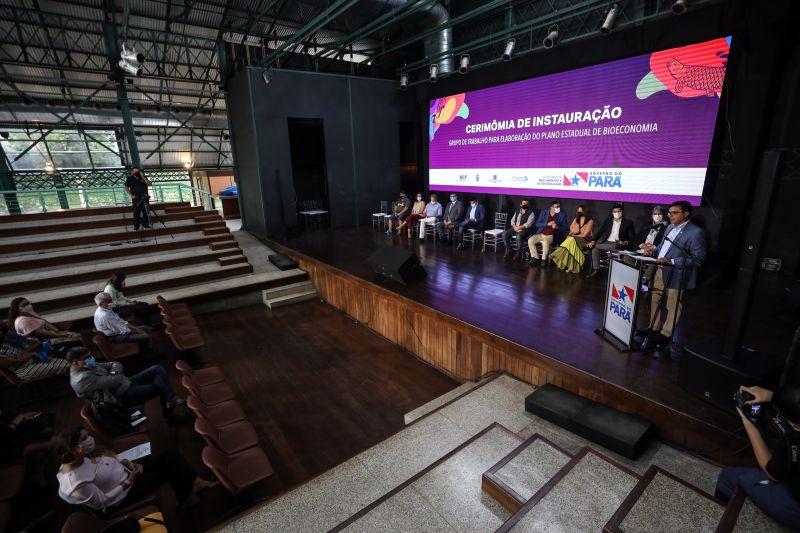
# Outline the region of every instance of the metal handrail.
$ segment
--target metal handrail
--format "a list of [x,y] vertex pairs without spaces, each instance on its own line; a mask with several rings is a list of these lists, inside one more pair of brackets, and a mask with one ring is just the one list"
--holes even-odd
[[[62,187],[42,189],[8,190],[0,190],[0,196],[3,200],[0,204],[0,214],[43,212],[54,209],[88,208],[118,205],[122,201],[128,200],[123,185],[118,186],[86,187]],[[154,202],[189,201],[192,206],[203,206],[206,211],[216,208],[210,192],[181,183],[168,182],[164,183],[155,182],[151,185]]]

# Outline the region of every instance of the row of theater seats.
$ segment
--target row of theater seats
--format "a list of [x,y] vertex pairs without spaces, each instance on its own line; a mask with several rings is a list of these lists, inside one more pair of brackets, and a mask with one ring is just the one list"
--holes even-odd
[[202,454],[203,462],[214,474],[223,486],[233,494],[238,494],[272,475],[273,469],[265,452],[259,446],[257,434],[252,424],[246,420],[245,413],[218,367],[211,367],[195,370],[182,360],[177,360],[176,367],[182,375],[182,386],[188,391],[187,404],[196,416],[195,431],[207,442]]

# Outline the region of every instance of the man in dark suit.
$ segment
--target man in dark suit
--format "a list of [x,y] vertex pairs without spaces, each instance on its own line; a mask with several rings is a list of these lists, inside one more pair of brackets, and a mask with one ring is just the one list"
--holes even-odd
[[445,209],[443,217],[437,224],[437,233],[440,240],[444,240],[445,233],[455,229],[458,224],[463,221],[464,211],[464,207],[462,202],[458,200],[457,194],[453,193],[450,196],[450,201]]
[[594,240],[587,245],[592,250],[591,257],[591,272],[585,277],[590,278],[595,276],[599,273],[600,265],[600,256],[603,251],[608,251],[620,249],[630,249],[636,238],[636,234],[633,222],[624,218],[622,205],[618,204],[612,208],[612,216],[604,221]]
[[[656,348],[663,349],[670,345],[674,326],[679,319],[682,306],[678,299],[679,289],[692,289],[696,287],[697,265],[705,260],[707,249],[703,230],[690,220],[692,207],[688,201],[677,201],[670,205],[668,212],[670,224],[665,231],[665,237],[659,246],[644,245],[645,254],[656,257],[658,266],[653,283],[653,290],[662,291],[662,296],[665,300],[666,316],[662,323],[656,315],[657,309],[655,298],[651,302],[651,323],[655,334],[651,339]],[[648,334],[648,330],[638,330],[636,334],[644,336]]]
[[520,203],[520,208],[513,216],[510,223],[511,227],[503,232],[502,236],[505,246],[506,251],[503,259],[510,257],[512,253],[512,248],[511,239],[515,238],[517,242],[517,251],[513,258],[517,260],[523,251],[523,245],[533,231],[532,227],[535,221],[534,213],[529,204],[528,199],[522,199]]
[[469,205],[466,209],[464,219],[457,227],[456,240],[458,244],[457,249],[463,249],[463,235],[465,230],[474,229],[480,232],[483,230],[485,219],[485,209],[482,205],[478,203],[476,198],[472,197],[469,200]]
[[553,200],[550,205],[549,209],[541,212],[537,218],[533,235],[528,240],[528,244],[531,257],[528,263],[530,267],[541,261],[536,247],[536,243],[542,243],[541,265],[545,267],[550,248],[558,245],[563,239],[569,224],[565,214],[561,212],[560,202],[557,200]]

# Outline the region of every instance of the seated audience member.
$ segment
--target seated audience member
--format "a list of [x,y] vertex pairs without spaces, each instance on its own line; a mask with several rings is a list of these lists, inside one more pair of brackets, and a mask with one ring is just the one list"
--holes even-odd
[[170,485],[181,507],[188,508],[199,503],[198,492],[214,487],[219,483],[201,479],[182,455],[173,448],[162,449],[132,462],[126,459],[119,460],[113,452],[96,448],[95,439],[83,428],[74,428],[58,434],[55,440],[55,448],[61,465],[57,474],[59,485],[58,493],[63,500],[74,505],[83,505],[106,512],[112,512],[138,502],[164,485]]
[[570,225],[568,236],[561,244],[551,255],[552,261],[558,268],[570,273],[580,274],[585,261],[585,252],[592,236],[593,224],[593,220],[588,208],[584,205],[580,205],[577,210],[576,216]]
[[407,237],[410,238],[414,222],[422,218],[425,207],[424,197],[421,192],[416,195],[416,200],[413,205],[410,215],[397,226],[397,233],[400,234],[403,228],[407,227]]
[[751,444],[758,467],[726,467],[721,470],[716,483],[715,496],[726,503],[737,488],[750,498],[753,504],[782,525],[794,531],[800,530],[800,454],[795,452],[800,445],[800,389],[795,385],[788,385],[774,392],[760,387],[740,387],[740,391],[750,393],[754,398],[748,401],[749,405],[760,404],[770,415],[762,417],[765,422],[761,429],[736,406]]
[[111,295],[105,292],[100,292],[95,297],[95,303],[98,305],[94,315],[94,325],[98,332],[108,337],[110,341],[114,343],[135,342],[139,343],[143,346],[151,346],[151,339],[149,333],[141,327],[130,324],[120,316],[113,312],[112,308],[113,304]]
[[83,347],[71,349],[66,358],[71,363],[70,376],[70,384],[77,397],[92,400],[99,394],[105,397],[110,396],[124,406],[129,407],[140,405],[148,400],[159,396],[162,411],[170,426],[180,421],[174,414],[174,408],[184,404],[185,400],[177,396],[172,388],[165,369],[160,365],[154,365],[129,378],[123,374],[123,366],[120,362],[106,363],[98,363],[89,350]]
[[43,340],[47,340],[54,346],[65,344],[76,345],[83,344],[79,333],[63,330],[52,324],[35,312],[29,300],[23,297],[19,297],[12,300],[9,311],[9,324],[13,327],[17,334],[27,337],[32,337]]
[[504,231],[502,236],[506,251],[503,258],[508,258],[512,252],[511,239],[515,237],[517,245],[517,251],[513,258],[518,260],[522,252],[523,243],[525,243],[533,230],[531,229],[535,221],[535,217],[533,211],[530,207],[528,199],[521,199],[519,209],[513,216],[510,223],[510,228]]
[[472,197],[469,200],[469,206],[466,210],[464,220],[458,224],[456,233],[457,249],[463,249],[463,237],[465,230],[474,229],[480,232],[483,230],[485,219],[485,210],[484,206],[478,203],[476,198]]
[[[560,243],[567,228],[568,222],[565,214],[561,212],[560,202],[556,200],[552,200],[549,209],[540,213],[536,220],[534,234],[528,240],[528,244],[531,258],[527,263],[532,266],[540,262],[543,266],[547,264],[548,253],[551,247],[555,244]],[[537,242],[542,244],[542,254],[540,259],[536,246]]]
[[410,215],[411,205],[411,201],[406,196],[405,192],[401,190],[398,201],[393,204],[392,213],[388,219],[388,224],[387,235],[391,235],[394,222],[402,222]]
[[31,350],[24,350],[4,342],[0,346],[0,366],[10,371],[19,379],[24,382],[32,381],[49,377],[66,374],[69,370],[69,363],[63,359],[48,356],[45,350],[38,352]]
[[444,212],[442,220],[437,225],[437,233],[440,240],[444,240],[448,236],[451,231],[455,232],[456,227],[463,221],[464,215],[464,207],[461,201],[459,201],[457,195],[454,193],[450,195],[450,200]]
[[114,306],[113,311],[121,317],[126,318],[133,316],[138,320],[144,323],[148,323],[150,306],[145,302],[130,299],[124,295],[123,291],[125,284],[126,274],[123,272],[117,272],[110,277],[103,291],[110,295]]
[[620,249],[628,249],[632,246],[636,236],[633,222],[623,218],[623,209],[621,205],[617,203],[612,209],[612,216],[604,221],[599,231],[595,236],[594,242],[591,242],[587,245],[592,249],[591,260],[591,272],[586,276],[589,278],[596,276],[599,272],[600,268],[600,256],[602,251],[608,251]]
[[437,194],[434,193],[430,195],[430,202],[425,207],[419,226],[419,240],[424,242],[425,236],[425,229],[427,224],[435,225],[439,223],[443,212],[441,204],[439,204]]

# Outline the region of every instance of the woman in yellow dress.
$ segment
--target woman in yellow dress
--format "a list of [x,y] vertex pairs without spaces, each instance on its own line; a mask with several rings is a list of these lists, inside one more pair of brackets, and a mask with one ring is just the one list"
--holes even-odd
[[569,235],[551,255],[551,261],[559,268],[568,272],[577,274],[581,272],[585,261],[584,251],[587,247],[588,242],[592,241],[593,219],[585,205],[580,205],[577,210],[576,216],[570,225]]

